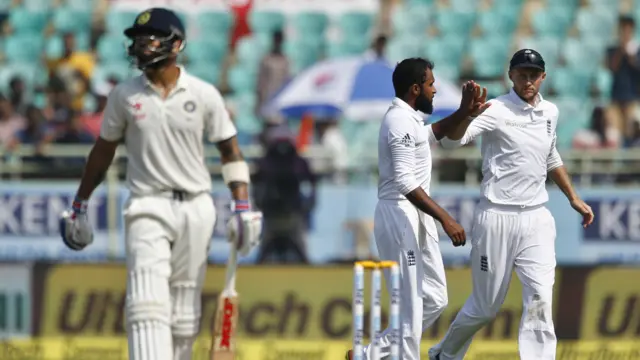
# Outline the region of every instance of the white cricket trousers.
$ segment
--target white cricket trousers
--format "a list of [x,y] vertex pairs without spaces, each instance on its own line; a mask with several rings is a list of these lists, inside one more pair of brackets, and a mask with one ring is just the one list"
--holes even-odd
[[[444,267],[438,243],[438,237],[433,219],[420,211],[408,201],[379,200],[375,210],[374,221],[374,234],[380,259],[399,262],[400,276],[401,356],[402,360],[420,360],[420,343],[423,331],[433,324],[447,306],[448,301]],[[386,359],[390,354],[390,333],[388,328],[383,331],[380,340],[380,359]],[[387,290],[390,288],[389,272],[385,271]],[[370,360],[370,350],[368,345],[365,349],[365,358]]]
[[548,360],[555,359],[557,342],[552,317],[552,298],[555,275],[555,241],[556,233],[555,222],[549,210],[542,205],[528,208],[490,204],[484,200],[476,211],[471,236],[471,258],[473,289],[472,293],[450,326],[443,340],[429,351],[431,357],[439,352],[441,360],[463,359],[475,333],[495,317],[505,299],[514,269],[522,285],[523,309],[518,338],[520,360]]
[[126,239],[127,271],[128,269],[126,308],[129,360],[191,360],[193,343],[199,331],[201,311],[201,294],[207,262],[208,250],[215,223],[215,210],[212,197],[208,193],[186,196],[182,200],[174,199],[171,192],[161,195],[133,197],[128,200],[124,212]]

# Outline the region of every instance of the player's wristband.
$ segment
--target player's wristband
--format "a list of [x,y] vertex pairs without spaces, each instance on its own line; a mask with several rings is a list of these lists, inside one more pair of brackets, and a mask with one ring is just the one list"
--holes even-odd
[[251,209],[250,202],[247,200],[236,200],[231,202],[231,210],[236,213],[239,213],[252,210]]
[[79,213],[82,214],[86,213],[88,205],[88,201],[86,200],[81,199],[76,196],[76,197],[72,203],[72,209],[75,213]]

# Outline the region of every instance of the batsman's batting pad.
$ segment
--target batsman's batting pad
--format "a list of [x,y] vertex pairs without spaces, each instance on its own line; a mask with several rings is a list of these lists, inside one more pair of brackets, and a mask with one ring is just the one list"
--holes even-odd
[[200,290],[197,286],[196,282],[179,282],[181,283],[171,285],[172,309],[172,327],[174,360],[192,360],[193,344],[197,336],[199,328],[199,322],[201,315],[201,303]]
[[250,183],[250,174],[248,164],[244,161],[235,161],[227,163],[222,166],[222,174],[225,184],[230,184],[228,183],[235,182]]
[[126,306],[129,347],[129,359],[134,360],[171,360],[173,351],[170,323],[171,314],[170,297],[168,279],[149,268],[142,268],[129,272],[128,276]]

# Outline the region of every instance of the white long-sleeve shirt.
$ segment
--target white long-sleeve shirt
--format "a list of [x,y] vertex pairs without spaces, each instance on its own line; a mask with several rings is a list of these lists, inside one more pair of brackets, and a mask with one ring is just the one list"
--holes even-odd
[[423,188],[428,195],[430,188],[432,164],[431,145],[437,141],[430,125],[425,126],[422,116],[401,99],[395,97],[381,124],[378,142],[378,167],[379,171],[378,192],[378,198],[385,200],[406,200],[405,195],[419,187]]
[[556,129],[559,112],[556,106],[539,95],[534,106],[523,101],[512,89],[509,93],[492,100],[492,105],[472,122],[461,140],[455,141],[446,138],[442,140],[443,146],[447,148],[464,145],[481,135],[482,173],[481,195],[487,200],[497,204],[527,206],[534,206],[546,203],[549,199],[545,184],[548,172],[563,165],[561,158],[556,148]]

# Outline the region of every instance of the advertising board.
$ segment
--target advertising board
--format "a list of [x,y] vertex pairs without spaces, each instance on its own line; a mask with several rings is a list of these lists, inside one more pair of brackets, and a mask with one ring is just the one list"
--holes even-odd
[[[72,338],[16,340],[0,342],[0,358],[7,360],[29,359],[35,360],[128,360],[126,339],[118,338],[75,337]],[[238,343],[238,351],[235,360],[331,360],[342,359],[349,346],[348,342],[340,341],[267,340],[243,340]],[[567,341],[558,343],[556,360],[577,360],[590,359],[605,360],[638,359],[640,355],[640,343],[631,341],[585,341],[573,342]],[[473,343],[464,360],[519,360],[516,341],[478,341]],[[208,359],[209,339],[201,338],[196,344],[192,359],[197,360]],[[431,341],[424,341],[421,345],[421,357],[426,359],[428,347],[434,343]]]
[[[11,261],[34,260],[87,260],[124,259],[124,231],[122,221],[122,206],[129,193],[121,186],[112,199],[101,187],[92,198],[88,213],[95,230],[95,243],[81,252],[70,251],[61,244],[58,232],[58,216],[69,204],[77,188],[77,183],[48,184],[47,183],[5,183],[0,191],[0,260]],[[597,218],[591,227],[583,230],[579,215],[573,211],[559,190],[551,188],[549,192],[550,199],[547,205],[555,218],[557,231],[556,256],[560,265],[584,265],[620,263],[640,263],[640,190],[590,189],[579,190],[581,194],[593,207]],[[364,238],[365,248],[375,256],[376,249],[371,226],[377,199],[377,189],[372,186],[338,186],[324,185],[319,188],[307,241],[308,256],[313,264],[323,264],[337,260],[352,259],[355,255],[355,237]],[[474,212],[479,199],[478,189],[462,187],[434,187],[432,196],[463,225],[469,235]],[[226,223],[230,216],[229,205],[230,196],[223,184],[214,184],[214,201],[217,211],[217,219],[209,259],[216,263],[226,262],[229,247],[224,236]],[[469,246],[455,248],[441,230],[440,245],[445,264],[465,264],[469,256]],[[240,260],[244,263],[252,263],[257,256],[255,252]],[[358,235],[349,225],[353,224],[365,224]],[[115,210],[112,217],[107,216],[110,204]]]
[[0,264],[0,338],[14,337],[26,337],[31,335],[31,300],[32,296],[31,269],[29,265],[21,264]]
[[[238,335],[243,339],[348,340],[351,331],[352,268],[343,266],[335,267],[244,266],[239,269],[237,287],[242,300],[239,307]],[[123,336],[125,332],[124,306],[125,302],[126,270],[121,265],[66,265],[50,266],[39,264],[34,269],[34,277],[41,284],[40,297],[34,299],[32,314],[38,314],[33,330],[34,335],[48,337],[88,336]],[[556,331],[558,339],[581,340],[640,340],[640,272],[640,268],[608,268],[572,267],[557,269],[553,305]],[[516,340],[522,311],[521,286],[517,276],[513,276],[507,297],[495,320],[477,334],[476,339],[497,341]],[[423,336],[425,340],[440,339],[472,290],[470,269],[446,269],[449,303],[443,314]],[[224,278],[224,267],[209,266],[202,298],[202,334],[210,334],[214,322],[217,300]],[[388,299],[384,291],[382,302],[383,327],[386,323]],[[364,312],[367,318],[368,301]]]

